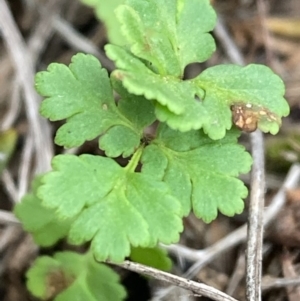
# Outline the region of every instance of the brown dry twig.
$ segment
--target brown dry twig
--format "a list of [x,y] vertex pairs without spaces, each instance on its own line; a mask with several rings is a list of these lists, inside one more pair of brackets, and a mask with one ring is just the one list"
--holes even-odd
[[162,271],[157,269],[153,268],[140,264],[128,261],[124,261],[124,262],[120,264],[110,263],[124,268],[137,273],[152,277],[159,280],[167,282],[180,287],[191,291],[198,295],[204,296],[216,301],[237,301],[237,300],[214,288],[204,284],[193,281],[168,273]]
[[262,255],[263,233],[263,219],[264,205],[265,183],[265,178],[264,171],[265,167],[264,160],[264,149],[263,134],[259,131],[255,131],[251,136],[252,153],[253,161],[251,183],[251,190],[249,208],[249,212],[247,232],[247,244],[246,267],[246,293],[248,301],[257,301],[261,300],[261,288],[262,266]]
[[299,286],[300,284],[300,277],[286,278],[277,278],[265,277],[267,278],[263,278],[262,285],[262,290],[268,290],[274,288],[279,288],[291,286]]

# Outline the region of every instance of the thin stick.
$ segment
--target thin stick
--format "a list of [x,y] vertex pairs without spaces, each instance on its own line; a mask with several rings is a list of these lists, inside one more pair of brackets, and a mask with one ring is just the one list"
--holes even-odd
[[227,55],[233,63],[240,65],[245,65],[244,59],[238,48],[232,39],[225,26],[224,25],[223,21],[219,16],[217,22],[214,32],[216,36],[220,41]]
[[269,66],[273,66],[274,64],[274,56],[272,51],[270,34],[268,30],[266,20],[267,22],[267,11],[266,4],[264,0],[256,0],[258,12],[259,19],[261,24],[261,28],[263,36],[265,49],[266,55],[266,60]]
[[120,264],[110,263],[124,268],[128,270],[152,277],[159,280],[167,282],[185,289],[189,290],[198,295],[210,298],[216,301],[237,301],[237,300],[214,288],[204,284],[193,281],[168,273],[140,264],[128,261],[124,261],[124,262]]
[[10,55],[14,63],[16,72],[24,91],[24,95],[26,111],[30,127],[30,134],[34,137],[34,141],[36,162],[36,168],[35,172],[38,173],[44,172],[50,169],[50,161],[53,155],[49,125],[38,114],[38,107],[39,99],[34,89],[34,70],[30,56],[28,52],[24,41],[15,23],[12,15],[5,0],[0,0],[0,29]]
[[262,282],[262,289],[264,290],[268,290],[274,288],[280,288],[290,286],[296,286],[300,285],[300,277],[295,277],[291,278],[278,278],[270,279],[264,278]]
[[48,41],[54,33],[54,30],[52,26],[53,18],[61,9],[65,1],[57,0],[53,0],[42,4],[38,5],[39,15],[40,13],[39,20],[35,26],[33,32],[28,40],[28,50],[34,65],[39,59],[41,53],[42,53],[46,46]]
[[69,23],[58,16],[56,16],[53,20],[52,26],[57,32],[70,46],[76,50],[82,51],[86,53],[92,54],[100,60],[103,67],[109,70],[113,70],[113,63],[107,58],[103,52],[99,51],[95,45],[90,40],[86,38],[74,29]]
[[28,184],[30,180],[30,168],[32,161],[32,157],[34,146],[34,142],[32,136],[28,134],[26,137],[25,144],[22,151],[21,158],[20,166],[18,170],[18,200],[20,203],[22,196],[24,196],[27,190],[29,185]]
[[251,134],[251,139],[253,163],[252,169],[251,188],[250,202],[249,206],[248,229],[247,253],[246,258],[246,294],[248,301],[261,301],[261,296],[262,254],[263,232],[263,222],[264,202],[265,186],[264,163],[264,151],[263,134],[258,130]]
[[[195,276],[198,272],[201,269],[222,253],[247,240],[247,225],[245,224],[217,242],[204,250],[200,250],[200,254],[198,253],[198,261],[193,264],[188,270],[185,274],[185,276],[191,278]],[[195,251],[195,253],[199,252],[199,251]],[[205,253],[202,252],[205,251]]]
[[245,260],[245,254],[243,253],[241,253],[238,258],[236,262],[236,265],[233,273],[230,279],[227,287],[226,292],[229,295],[233,295],[239,285],[245,274],[245,269],[246,265]]
[[2,131],[10,129],[17,118],[19,114],[20,110],[20,103],[21,91],[20,87],[17,82],[19,82],[17,78],[14,78],[11,85],[13,90],[9,98],[8,105],[9,106],[7,111],[2,120],[0,126],[0,131]]
[[[2,253],[5,249],[19,238],[20,234],[21,230],[22,231],[20,226],[14,225],[11,224],[3,230],[2,231],[0,239],[0,253]],[[1,271],[1,267],[0,269]]]
[[4,187],[14,204],[18,202],[18,192],[12,176],[10,172],[6,169],[4,169],[2,173],[2,177],[1,179],[4,184]]
[[1,224],[5,224],[9,223],[16,224],[20,225],[21,224],[19,220],[17,219],[13,213],[8,211],[2,210],[0,210],[0,222]]

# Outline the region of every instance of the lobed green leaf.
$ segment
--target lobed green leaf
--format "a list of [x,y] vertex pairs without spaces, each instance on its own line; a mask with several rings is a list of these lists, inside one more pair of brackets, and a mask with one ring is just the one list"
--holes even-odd
[[205,108],[211,113],[209,122],[203,126],[205,132],[207,132],[212,139],[218,139],[225,135],[225,130],[231,128],[231,115],[230,106],[236,104],[245,104],[252,108],[253,117],[258,119],[258,126],[262,131],[276,134],[279,130],[281,123],[281,117],[289,115],[289,107],[284,97],[285,90],[284,85],[280,77],[274,74],[271,69],[265,66],[252,64],[245,67],[241,67],[236,65],[220,65],[209,68],[202,72],[198,77],[193,80],[195,84],[205,91],[205,96],[203,102]]
[[237,213],[241,213],[244,207],[243,198],[247,197],[247,190],[243,183],[235,177],[240,173],[247,173],[250,169],[252,161],[251,156],[245,151],[243,147],[237,144],[238,131],[233,131],[229,132],[224,139],[216,141],[211,140],[201,131],[191,131],[187,133],[183,133],[172,130],[166,126],[160,126],[157,133],[157,138],[145,150],[142,157],[142,173],[148,174],[154,178],[162,180],[168,184],[174,196],[180,201],[185,213],[183,214],[187,215],[192,207],[197,217],[201,218],[208,223],[217,217],[218,210],[225,215],[232,216]]
[[109,259],[118,262],[122,261],[130,252],[130,245],[147,247],[156,245],[158,241],[170,243],[178,240],[180,231],[182,231],[182,210],[180,204],[171,194],[168,185],[154,179],[150,176],[132,171],[127,168],[122,168],[113,159],[89,155],[82,155],[78,157],[71,155],[59,155],[54,158],[52,164],[54,170],[43,177],[44,184],[38,189],[38,195],[43,201],[44,206],[55,209],[60,218],[75,218],[69,233],[69,239],[71,243],[79,245],[92,239],[92,249],[97,259],[102,260]]
[[33,265],[28,271],[26,275],[27,279],[27,286],[31,293],[36,297],[46,300],[54,298],[54,301],[69,301],[73,300],[98,301],[98,300],[109,301],[113,300],[118,301],[124,300],[126,293],[122,285],[119,284],[119,276],[111,269],[103,264],[96,263],[90,254],[79,254],[72,252],[57,252],[53,257],[45,256],[38,257]]
[[[100,147],[111,156],[117,156],[122,155],[125,157],[131,155],[138,146],[143,135],[143,131],[144,127],[152,123],[155,119],[153,111],[153,105],[143,98],[130,95],[121,88],[121,84],[117,84],[115,79],[115,85],[124,97],[124,99],[119,100],[120,106],[116,106],[113,96],[113,92],[110,80],[105,69],[101,68],[99,61],[91,55],[77,54],[72,58],[72,62],[69,67],[61,64],[52,64],[48,67],[48,71],[38,73],[36,77],[36,87],[39,93],[47,98],[43,101],[40,111],[42,115],[54,121],[66,119],[66,123],[59,128],[55,138],[55,142],[66,147],[73,147],[81,145],[87,140],[91,140],[101,135],[103,139],[99,141]],[[129,108],[133,108],[139,116],[140,122],[136,122],[137,117],[132,114],[128,114]],[[116,140],[123,139],[123,141],[117,145],[112,145],[112,140]],[[135,110],[137,102],[141,108]],[[122,109],[123,107],[127,107],[127,113]]]
[[[214,27],[216,20],[216,15],[208,0],[195,0],[183,1],[169,0],[165,1],[155,0],[140,1],[136,0],[127,0],[124,5],[119,6],[116,11],[119,19],[122,25],[121,29],[128,42],[131,46],[131,52],[138,57],[147,61],[151,64],[153,70],[162,75],[171,75],[175,77],[182,77],[184,69],[189,63],[198,62],[202,62],[208,59],[215,49],[215,44],[213,38],[209,33]],[[194,23],[191,27],[191,19]]]
[[69,231],[72,221],[73,220],[69,218],[65,219],[60,219],[56,214],[55,210],[47,208],[43,205],[41,199],[37,197],[36,193],[38,188],[41,184],[40,181],[40,177],[36,177],[32,184],[32,192],[27,194],[22,198],[21,202],[16,205],[14,209],[14,212],[16,216],[22,223],[23,228],[27,231],[31,233],[36,243],[41,246],[46,247],[53,245],[60,239],[66,237]]

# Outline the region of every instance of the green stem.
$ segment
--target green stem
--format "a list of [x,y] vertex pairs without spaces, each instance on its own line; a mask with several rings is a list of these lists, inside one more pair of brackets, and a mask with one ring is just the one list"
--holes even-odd
[[144,148],[144,145],[141,145],[136,151],[133,155],[127,166],[124,169],[130,172],[134,172],[136,168],[137,167]]

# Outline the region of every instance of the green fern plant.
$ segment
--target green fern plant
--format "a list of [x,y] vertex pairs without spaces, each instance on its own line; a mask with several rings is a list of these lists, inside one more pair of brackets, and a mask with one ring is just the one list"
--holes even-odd
[[[26,230],[32,233],[35,240],[41,246],[52,245],[65,236],[71,244],[78,245],[90,242],[90,249],[87,254],[81,255],[68,252],[40,258],[28,272],[28,285],[33,294],[44,299],[55,296],[57,301],[70,300],[72,294],[78,294],[85,300],[123,300],[125,296],[124,289],[118,283],[118,278],[110,268],[95,263],[94,258],[98,261],[122,262],[128,255],[134,260],[165,269],[171,268],[165,253],[156,247],[159,242],[167,244],[178,242],[179,236],[183,229],[182,218],[191,212],[208,223],[217,217],[219,211],[228,216],[241,213],[244,207],[243,199],[247,196],[247,189],[237,177],[241,173],[246,173],[251,169],[252,158],[237,141],[241,130],[252,131],[257,128],[276,135],[280,127],[282,117],[288,115],[289,108],[284,98],[284,86],[282,80],[267,67],[260,65],[251,65],[244,67],[233,65],[221,65],[209,68],[191,80],[182,79],[187,64],[206,61],[215,50],[215,42],[210,33],[216,23],[216,15],[208,0],[146,0],[128,0],[116,9],[116,15],[120,23],[123,37],[127,42],[126,46],[106,45],[106,55],[115,62],[117,68],[110,75],[92,55],[76,54],[69,66],[55,63],[36,75],[36,90],[45,97],[40,110],[42,115],[52,121],[66,120],[56,133],[55,143],[66,148],[78,147],[86,141],[98,138],[99,148],[105,152],[105,156],[88,155],[59,155],[53,158],[51,171],[34,182],[32,191],[14,210]],[[63,277],[65,286],[49,293],[45,284],[54,277]],[[129,160],[126,166],[120,166],[115,159],[120,156]],[[110,285],[102,285],[101,278],[109,279]],[[36,277],[43,276],[38,285],[33,285]],[[149,126],[156,130],[149,135]]]

